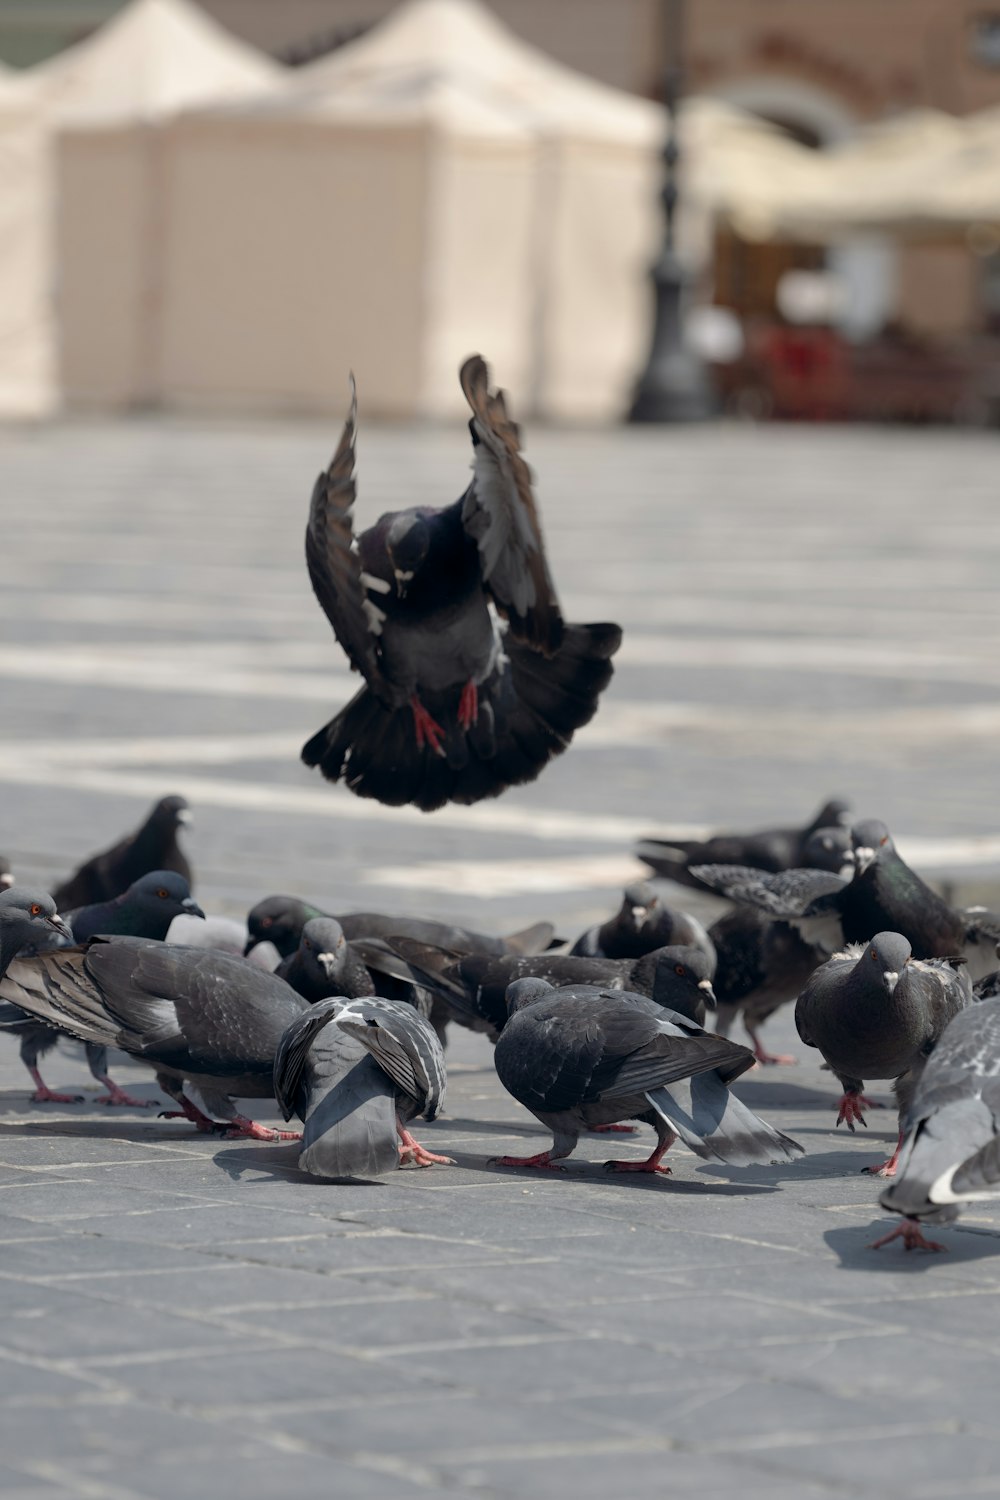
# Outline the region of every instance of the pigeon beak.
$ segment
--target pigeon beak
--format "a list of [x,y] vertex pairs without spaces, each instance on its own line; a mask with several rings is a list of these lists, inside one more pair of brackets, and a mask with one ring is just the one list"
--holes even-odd
[[54,913],[53,915],[45,917],[45,922],[62,936],[72,939],[72,932],[65,920],[57,913]]
[[873,848],[865,846],[853,848],[853,861],[858,875],[862,874],[875,862],[876,853]]
[[405,598],[407,590],[407,585],[413,578],[413,572],[403,570],[393,569],[396,586],[396,592],[399,599]]
[[336,951],[317,954],[317,960],[328,979],[332,979],[335,974],[337,963]]
[[714,1010],[717,1006],[717,1000],[711,982],[707,979],[698,982],[698,988],[704,992],[706,1008]]
[[883,973],[883,980],[888,993],[893,994],[899,979],[899,973],[892,971],[887,971]]
[[642,925],[646,918],[648,909],[644,906],[633,906],[631,909],[631,915],[634,926],[638,929]]
[[189,810],[183,809],[176,812],[176,821],[183,826],[191,826],[194,821],[193,816]]
[[14,875],[8,872],[4,872],[0,877],[0,888],[5,889],[11,887],[14,883]]
[[205,914],[201,907],[195,902],[193,898],[189,897],[181,901],[182,910],[189,915],[205,919]]

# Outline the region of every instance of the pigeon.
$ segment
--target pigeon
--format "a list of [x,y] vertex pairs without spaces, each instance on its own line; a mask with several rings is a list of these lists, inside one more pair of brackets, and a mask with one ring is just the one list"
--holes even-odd
[[[186,878],[171,871],[157,871],[140,878],[120,897],[63,914],[69,931],[60,938],[49,932],[50,941],[33,945],[33,952],[81,942],[98,933],[109,935],[127,935],[163,941],[175,917],[184,914],[203,920],[201,908],[193,901]],[[56,1045],[62,1032],[25,1014],[16,1022],[8,1013],[2,1029],[16,1033],[20,1039],[20,1058],[36,1086],[31,1102],[83,1103],[83,1096],[52,1091],[43,1081],[38,1067],[39,1059]],[[107,1091],[93,1101],[110,1106],[153,1107],[158,1101],[131,1096],[109,1076],[106,1046],[87,1041],[85,1048],[90,1073]]]
[[752,906],[739,906],[724,914],[708,930],[717,954],[715,988],[718,1006],[716,1031],[727,1036],[737,1015],[741,1015],[757,1061],[762,1065],[788,1065],[797,1062],[793,1055],[768,1052],[760,1040],[759,1028],[781,1005],[796,999],[813,972],[828,956],[822,949],[806,941],[791,923],[774,920]]
[[[246,921],[213,914],[200,919],[181,913],[171,924],[166,941],[181,946],[200,947],[236,956],[243,956],[249,938]],[[245,955],[250,963],[272,972],[277,968],[281,960],[276,948],[265,941],[254,946],[251,952]]]
[[446,1075],[443,1054],[433,1030],[411,1007],[379,998],[328,997],[293,1022],[279,1042],[274,1065],[275,1093],[286,1120],[296,1113],[304,1124],[299,1165],[302,1170],[326,1178],[372,1177],[404,1165],[452,1164],[452,1159],[428,1151],[416,1141],[405,1126],[417,1114],[432,1121],[444,1104]]
[[637,958],[667,944],[700,947],[714,969],[715,951],[702,924],[689,914],[669,907],[662,903],[653,887],[647,883],[636,883],[626,888],[621,907],[613,918],[584,932],[570,948],[571,955],[615,959]]
[[10,861],[4,857],[0,855],[0,890],[8,888],[14,883],[14,877]]
[[11,961],[27,947],[32,946],[52,931],[62,940],[71,937],[70,930],[62,917],[58,914],[55,902],[49,894],[32,888],[19,886],[0,889],[0,979],[4,975]]
[[963,1009],[948,1024],[924,1070],[902,1121],[903,1138],[896,1177],[880,1196],[883,1209],[904,1216],[901,1224],[871,1245],[876,1249],[900,1237],[906,1249],[944,1250],[945,1246],[923,1237],[921,1224],[943,1224],[957,1219],[962,1203],[987,1201],[1000,1197],[1000,1005],[990,1002]]
[[487,1033],[494,1042],[507,1021],[506,992],[510,984],[524,978],[541,978],[559,989],[569,985],[597,985],[651,996],[658,1003],[702,1024],[708,1007],[715,1006],[710,965],[702,950],[683,946],[667,946],[635,960],[614,960],[548,953],[531,956],[460,955],[405,939],[393,939],[392,948],[408,963],[415,982],[426,986],[447,1003],[449,1014],[463,1026]]
[[334,917],[311,918],[303,928],[298,949],[292,956],[282,961],[275,973],[312,1004],[332,996],[351,998],[376,995],[376,988],[368,969],[344,936],[340,923]]
[[[280,1038],[291,1022],[308,1009],[308,1003],[277,977],[234,957],[135,938],[100,936],[79,947],[12,960],[0,982],[0,999],[85,1041],[117,1047],[154,1068],[159,1086],[181,1106],[171,1117],[185,1116],[203,1132],[227,1128],[228,1136],[268,1140],[300,1138],[259,1124],[236,1111],[232,1098],[267,1098],[273,1096],[273,1060]],[[185,1092],[185,1083],[199,1095],[200,1105]],[[223,1128],[211,1116],[222,1116]]]
[[499,1039],[494,1056],[500,1083],[553,1133],[553,1146],[531,1157],[496,1157],[497,1165],[555,1169],[574,1149],[582,1130],[634,1118],[653,1125],[658,1143],[647,1160],[607,1162],[608,1170],[669,1173],[660,1163],[665,1152],[678,1137],[701,1158],[739,1166],[790,1158],[804,1148],[757,1117],[728,1092],[728,1085],[754,1063],[750,1051],[720,1036],[706,1033],[695,1023],[637,994],[593,987],[554,989],[541,979],[522,979],[509,987],[507,1000],[510,1017]]
[[[554,932],[552,924],[541,922],[506,937],[494,937],[433,920],[368,912],[360,912],[335,916],[348,940],[405,936],[439,946],[467,952],[481,952],[499,955],[511,952],[524,953],[543,951],[551,944]],[[252,908],[247,917],[248,936],[245,951],[248,955],[258,943],[270,941],[284,959],[296,953],[304,925],[309,919],[334,915],[296,897],[277,895],[265,898]]]
[[[994,969],[974,984],[974,995],[977,1000],[986,1000],[1000,997],[1000,969]],[[997,945],[996,954],[1000,959],[1000,945]]]
[[70,910],[95,903],[109,901],[122,894],[137,880],[149,872],[163,870],[172,871],[184,877],[190,884],[192,877],[189,863],[177,844],[177,829],[191,822],[187,801],[181,796],[168,796],[156,803],[142,826],[109,849],[89,859],[70,877],[52,892],[58,906]]
[[[799,866],[830,868],[823,860],[831,857],[837,833],[848,817],[849,805],[833,798],[823,806],[811,822],[803,828],[768,829],[748,834],[717,834],[703,841],[648,838],[640,841],[636,853],[656,874],[683,884],[701,888],[702,883],[692,870],[692,866],[706,864],[742,865],[774,873]],[[812,841],[818,831],[823,831],[827,844]]]
[[477,354],[464,362],[459,377],[472,414],[473,478],[460,500],[445,508],[418,507],[385,514],[359,537],[354,535],[356,392],[337,452],[313,490],[306,536],[306,559],[313,590],[353,668],[367,684],[302,750],[303,762],[362,797],[432,811],[449,801],[470,804],[536,778],[551,758],[565,750],[575,731],[592,718],[612,675],[611,659],[621,643],[621,629],[615,624],[570,625],[564,622],[546,560],[530,476],[501,393],[490,393],[486,363]]
[[[834,956],[813,973],[796,1003],[795,1020],[799,1036],[807,1046],[817,1047],[842,1086],[837,1123],[845,1122],[853,1133],[855,1122],[865,1125],[863,1110],[871,1105],[863,1093],[865,1078],[892,1078],[901,1121],[905,1117],[924,1066],[950,1019],[972,1002],[972,986],[966,972],[938,959],[922,960],[913,957],[911,944],[901,933],[886,931],[876,934],[867,946],[855,945]],[[896,1174],[900,1143],[887,1161],[864,1169],[874,1175],[890,1177]]]

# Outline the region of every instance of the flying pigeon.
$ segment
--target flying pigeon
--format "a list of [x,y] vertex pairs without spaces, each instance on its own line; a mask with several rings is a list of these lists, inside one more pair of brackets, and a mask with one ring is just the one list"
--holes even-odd
[[790,1158],[803,1147],[763,1122],[729,1093],[728,1085],[754,1063],[750,1050],[703,1030],[685,1017],[662,1009],[647,997],[589,986],[555,990],[541,979],[523,979],[510,986],[507,999],[511,1015],[498,1041],[494,1056],[500,1083],[553,1133],[553,1146],[531,1157],[497,1157],[497,1165],[552,1168],[573,1151],[583,1130],[631,1119],[643,1120],[656,1130],[657,1144],[647,1161],[607,1162],[613,1171],[670,1172],[660,1164],[666,1150],[678,1136],[697,1156],[738,1166]]
[[[156,871],[140,878],[120,897],[63,914],[68,931],[59,945],[82,942],[96,934],[132,936],[163,941],[175,917],[186,914],[202,921],[205,915],[191,896],[187,878],[171,871]],[[83,1102],[83,1096],[54,1092],[43,1082],[38,1065],[40,1058],[53,1048],[63,1032],[27,1015],[14,1021],[8,1009],[2,1029],[14,1032],[20,1037],[20,1058],[36,1086],[31,1102]],[[85,1047],[88,1066],[93,1077],[107,1090],[93,1101],[110,1106],[153,1107],[158,1101],[131,1096],[109,1076],[107,1047],[88,1040]],[[43,950],[59,942],[51,932],[52,943],[37,945]]]
[[902,1140],[896,1177],[880,1197],[884,1209],[903,1216],[903,1222],[872,1245],[876,1249],[900,1237],[906,1249],[944,1250],[945,1246],[924,1238],[920,1225],[949,1223],[958,1217],[962,1203],[987,1201],[1000,1197],[1000,1005],[990,1001],[961,1010],[948,1024],[924,1070],[902,1122]]
[[432,1153],[416,1142],[406,1126],[417,1115],[432,1121],[443,1105],[446,1079],[444,1057],[434,1031],[411,1007],[382,999],[330,997],[319,1002],[292,1023],[279,1042],[274,1065],[275,1093],[286,1120],[296,1113],[304,1125],[299,1166],[316,1177],[375,1177],[406,1163],[421,1166],[451,1162],[451,1158]]
[[306,560],[314,592],[353,668],[364,676],[366,686],[303,747],[302,759],[359,795],[391,805],[412,804],[428,812],[450,801],[469,804],[533,779],[595,713],[622,636],[617,624],[571,625],[564,622],[547,564],[530,476],[501,393],[490,393],[485,361],[474,355],[461,366],[460,381],[472,412],[473,479],[460,500],[443,509],[420,507],[385,514],[358,537],[354,533],[356,393],[338,450],[313,490],[306,536]]
[[[369,912],[359,912],[335,916],[347,940],[403,936],[463,952],[481,952],[495,954],[541,952],[552,943],[554,929],[550,923],[542,922],[505,937],[495,937],[429,919]],[[245,951],[248,955],[259,944],[266,941],[272,943],[283,959],[292,956],[297,950],[305,923],[310,919],[334,915],[296,897],[275,895],[263,899],[250,910],[247,920],[248,935]]]
[[[220,1129],[212,1114],[228,1123],[228,1135],[265,1140],[299,1139],[254,1122],[237,1111],[231,1099],[273,1097],[273,1056],[283,1032],[309,1005],[283,981],[239,959],[208,951],[126,937],[96,937],[83,946],[12,960],[0,982],[0,999],[85,1041],[118,1048],[155,1069],[158,1085],[180,1105],[179,1112],[204,1132]],[[184,1084],[198,1093],[200,1105],[185,1092]]]
[[189,863],[177,843],[177,830],[191,821],[187,801],[181,796],[167,796],[156,803],[141,827],[107,850],[90,858],[70,877],[52,892],[58,906],[68,910],[113,899],[123,893],[136,881],[149,872],[163,870],[176,872],[191,883],[192,877]]
[[[848,803],[832,798],[805,827],[768,829],[746,834],[730,833],[717,834],[703,841],[648,838],[640,841],[636,853],[656,874],[683,884],[703,889],[702,882],[692,872],[692,866],[706,864],[740,865],[773,872],[799,867],[835,868],[828,861],[836,857],[837,833],[842,837],[841,850],[846,850]],[[820,832],[824,837],[813,843],[813,836]]]
[[556,988],[593,985],[638,993],[703,1025],[707,1008],[714,1008],[715,998],[711,981],[711,966],[701,950],[685,946],[667,946],[634,960],[616,960],[547,953],[530,956],[461,955],[404,938],[391,940],[393,949],[410,966],[413,982],[425,986],[445,1001],[452,1019],[473,1030],[486,1032],[494,1042],[507,1021],[506,993],[509,985],[523,978],[542,978]]
[[[865,1125],[863,1110],[871,1105],[863,1093],[865,1078],[892,1078],[901,1120],[905,1118],[922,1070],[950,1019],[973,1001],[969,975],[941,960],[913,958],[911,944],[901,933],[887,931],[876,934],[867,946],[854,945],[827,961],[812,975],[796,1002],[795,1023],[802,1042],[818,1049],[842,1086],[837,1123],[845,1122],[853,1133],[855,1122]],[[887,1161],[864,1170],[888,1178],[896,1174],[902,1131],[896,1149]]]
[[570,953],[577,956],[616,959],[637,958],[665,945],[680,945],[696,947],[703,951],[714,971],[715,951],[702,923],[688,913],[666,906],[649,883],[634,883],[626,888],[621,906],[611,919],[584,932],[571,947]]
[[332,996],[351,998],[376,995],[376,988],[368,969],[347,940],[338,920],[328,917],[311,918],[303,928],[298,949],[291,957],[284,959],[275,972],[299,994],[312,1004]]

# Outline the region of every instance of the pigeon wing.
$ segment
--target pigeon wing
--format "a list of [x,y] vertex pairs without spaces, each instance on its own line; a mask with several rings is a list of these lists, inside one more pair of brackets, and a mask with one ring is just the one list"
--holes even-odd
[[548,656],[554,655],[562,642],[563,622],[554,585],[548,569],[529,469],[521,453],[517,427],[507,414],[502,392],[490,392],[487,366],[480,355],[468,358],[460,370],[461,386],[473,414],[470,424],[474,445],[473,480],[462,502],[462,524],[478,546],[482,579],[498,610],[507,618],[512,634]]
[[844,889],[846,882],[839,875],[811,869],[794,869],[776,873],[769,873],[747,866],[706,864],[692,866],[689,871],[706,885],[735,902],[752,906],[774,917],[785,920],[817,911]]
[[376,606],[369,600],[354,536],[352,511],[356,500],[355,445],[357,402],[355,383],[351,376],[351,406],[341,439],[329,467],[319,475],[313,490],[305,539],[306,562],[313,590],[353,668],[361,673],[377,696],[392,703],[393,695],[382,673],[378,641],[382,621]]
[[430,1026],[412,1007],[377,998],[350,1001],[342,1007],[335,1019],[338,1026],[360,1041],[401,1092],[416,1102],[419,1114],[432,1121],[443,1105],[446,1085],[444,1057],[439,1041]]
[[331,997],[312,1005],[283,1032],[275,1054],[274,1065],[274,1081],[275,1097],[285,1119],[289,1120],[304,1102],[302,1091],[306,1061],[313,1042],[318,1033],[332,1021],[344,1002],[340,997]]

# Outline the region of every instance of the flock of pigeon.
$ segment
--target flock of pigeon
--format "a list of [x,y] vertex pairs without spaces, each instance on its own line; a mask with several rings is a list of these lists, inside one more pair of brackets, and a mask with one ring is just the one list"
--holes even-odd
[[[0,860],[0,1028],[16,1035],[39,1101],[80,1102],[45,1086],[38,1062],[61,1035],[82,1041],[106,1106],[143,1104],[109,1078],[107,1049],[114,1046],[153,1070],[159,1087],[198,1131],[264,1140],[301,1140],[300,1168],[323,1178],[371,1177],[407,1165],[454,1164],[422,1146],[408,1128],[417,1116],[431,1121],[444,1108],[448,1025],[487,1033],[501,1084],[551,1132],[552,1146],[531,1156],[495,1158],[504,1167],[559,1170],[584,1132],[653,1127],[656,1143],[646,1160],[608,1161],[615,1172],[669,1173],[662,1157],[677,1139],[702,1159],[738,1166],[793,1160],[804,1148],[742,1104],[730,1086],[751,1067],[795,1061],[766,1051],[759,1030],[777,1007],[792,1001],[801,1041],[818,1049],[841,1088],[837,1124],[865,1124],[866,1080],[892,1079],[899,1110],[899,1142],[890,1159],[866,1170],[889,1181],[880,1201],[903,1221],[875,1247],[900,1236],[906,1249],[941,1249],[920,1226],[954,1219],[962,1203],[1000,1195],[1000,975],[995,971],[1000,919],[980,908],[955,910],[902,861],[884,822],[851,822],[845,803],[828,802],[807,827],[721,835],[699,844],[647,839],[636,850],[653,875],[722,895],[730,906],[710,928],[666,902],[652,882],[630,885],[617,912],[567,946],[546,921],[500,938],[433,920],[365,912],[335,916],[297,897],[274,895],[257,902],[243,924],[205,914],[191,896],[191,872],[177,836],[189,813],[183,797],[164,797],[139,829],[87,863],[51,894],[23,887]],[[472,415],[473,480],[454,506],[389,513],[358,537],[354,534],[356,397],[338,451],[314,488],[306,536],[307,565],[316,596],[365,686],[303,749],[303,759],[360,795],[432,810],[448,800],[469,803],[535,777],[595,712],[622,634],[616,625],[567,625],[558,606],[517,430],[476,355],[460,371]],[[241,1114],[235,1101],[273,1097],[303,1132],[278,1131]],[[740,1016],[753,1048],[728,1036]]]

